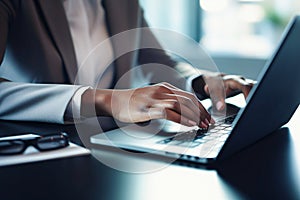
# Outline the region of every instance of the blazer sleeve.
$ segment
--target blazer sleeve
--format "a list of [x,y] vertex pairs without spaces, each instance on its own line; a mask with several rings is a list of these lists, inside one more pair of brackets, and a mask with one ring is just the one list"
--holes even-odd
[[0,63],[2,63],[4,56],[6,44],[8,34],[9,26],[9,21],[10,21],[12,17],[9,15],[13,15],[12,6],[9,2],[9,1],[0,0]]
[[54,84],[37,84],[27,83],[5,82],[0,82],[0,119],[5,120],[35,121],[51,123],[64,123],[64,115],[67,107],[74,94],[81,86],[68,85]]
[[[11,82],[0,77],[0,120],[12,120],[33,121],[57,123],[64,123],[64,114],[67,106],[75,92],[81,86],[53,84],[43,84]],[[9,29],[10,25],[14,18],[16,7],[13,0],[0,0],[0,68],[4,57]]]
[[[152,83],[165,82],[171,83],[173,85],[184,90],[186,90],[198,93],[203,93],[203,89],[205,84],[202,77],[203,71],[195,69],[192,65],[184,62],[178,62],[174,56],[168,54],[163,48],[156,37],[152,32],[150,27],[149,31],[143,31],[144,34],[141,39],[141,46],[149,46],[144,43],[151,43],[151,46],[155,47],[155,49],[140,49],[139,54],[138,61],[141,66],[148,63],[152,66],[142,68],[145,74],[150,74]],[[142,23],[142,27],[148,28],[149,26],[143,15],[143,10],[141,16]]]

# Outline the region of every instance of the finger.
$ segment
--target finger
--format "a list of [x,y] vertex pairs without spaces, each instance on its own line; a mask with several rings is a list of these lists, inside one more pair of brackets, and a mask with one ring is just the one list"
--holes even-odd
[[250,83],[245,80],[241,79],[229,79],[231,80],[226,80],[225,82],[230,92],[233,92],[238,90],[242,92],[244,94],[245,98],[247,97],[249,93],[253,86],[253,83]]
[[223,111],[226,106],[225,102],[226,94],[225,88],[223,83],[218,85],[218,84],[210,82],[204,86],[204,90],[208,95],[210,98],[212,102],[212,107],[213,105],[214,110],[221,111]]
[[245,97],[246,98],[247,98],[249,94],[255,83],[254,81],[246,80],[245,81],[246,83],[243,88],[242,91]]
[[[190,107],[183,105],[185,104],[181,104],[176,100],[160,100],[153,104],[152,107],[169,109],[172,110],[180,115],[181,115],[195,122],[197,126],[201,124],[201,122],[206,123],[205,120],[200,120],[200,117],[201,113],[199,109],[198,112],[190,109]],[[209,124],[210,123],[206,124],[208,126]]]
[[205,89],[204,87],[205,90],[209,95],[212,102],[213,107],[215,111],[219,111],[220,112],[224,111],[225,107],[226,107],[225,100],[226,97],[225,86],[223,79],[223,78],[225,75],[221,73],[222,74],[219,74],[211,76],[203,76],[206,84]]
[[174,122],[179,123],[186,126],[196,126],[197,124],[197,123],[184,117],[177,113],[171,110],[161,107],[156,107],[154,108],[150,108],[148,112],[148,114],[149,118],[154,119],[166,119]]
[[[163,100],[166,99],[172,99],[174,104],[174,108],[173,108],[176,112],[185,116],[197,122],[203,122],[208,125],[210,125],[209,124],[211,120],[212,122],[211,117],[203,107],[204,112],[199,108],[198,102],[194,103],[192,100],[185,96],[170,94],[161,94],[161,96],[159,98]],[[171,107],[168,108],[172,109]],[[160,103],[160,101],[157,102]],[[174,103],[177,102],[179,103]]]
[[194,104],[198,106],[202,112],[206,113],[209,118],[210,116],[210,115],[205,108],[194,94],[184,91],[168,83],[164,83],[165,86],[167,87],[175,94],[183,96],[186,96],[191,99],[194,103]]
[[[201,110],[202,110],[202,109],[206,111],[206,109],[204,107],[195,96],[195,95],[192,94],[177,88],[174,86],[168,83],[165,83],[166,86],[170,88],[170,90],[176,94],[189,97],[195,104],[196,105],[200,106]],[[207,114],[209,115],[208,111]],[[198,105],[199,104],[201,105]]]
[[178,88],[169,83],[165,82],[162,82],[164,83],[160,83],[170,89],[175,90],[179,90],[177,91],[182,90]]
[[[174,94],[178,96],[183,96],[193,101],[192,102],[198,107],[194,109],[196,110],[200,109],[201,113],[201,121],[204,121],[208,126],[210,122],[211,123],[215,123],[215,122],[211,117],[211,116],[198,99],[193,94],[189,93],[177,88],[174,86],[168,83],[160,83],[159,86],[163,86],[160,89],[160,91],[164,91],[166,95],[167,94]],[[163,92],[160,92],[156,98],[158,98],[164,94]],[[191,104],[189,105],[187,104],[185,105],[190,106]]]
[[194,102],[188,98],[187,97],[173,94],[167,94],[163,93],[157,98],[160,100],[156,100],[155,103],[156,104],[162,103],[160,102],[163,101],[169,101],[173,102],[175,107],[174,109],[176,110],[180,110],[180,106],[184,107],[188,110],[193,113],[198,114],[201,112],[198,106],[194,104]]
[[[212,120],[211,116],[205,108],[197,98],[196,96],[191,93],[189,93],[179,89],[172,85],[167,83],[164,83],[164,87],[165,86],[173,93],[180,96],[186,97],[192,101],[197,108],[198,109],[200,109],[201,113],[202,120],[208,119],[207,120],[212,123],[213,122],[213,118]],[[187,106],[189,105],[187,104],[186,104]]]
[[[174,122],[179,123],[186,126],[196,126],[197,124],[196,122],[181,115],[177,113],[172,110],[168,109],[165,110],[166,115],[166,119],[167,119]],[[208,128],[208,126],[202,122],[203,123],[200,123],[199,127],[204,128]]]
[[245,85],[242,90],[244,97],[247,98],[249,94],[252,87],[253,86]]

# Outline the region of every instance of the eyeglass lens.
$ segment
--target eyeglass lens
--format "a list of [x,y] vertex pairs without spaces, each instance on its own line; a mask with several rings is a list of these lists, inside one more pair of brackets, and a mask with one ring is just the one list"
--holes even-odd
[[37,147],[41,150],[48,150],[55,149],[63,147],[66,147],[68,145],[68,141],[66,137],[62,135],[52,135],[54,136],[49,136],[43,137],[38,139],[37,143]]
[[41,151],[52,150],[61,148],[65,147],[69,145],[68,136],[65,134],[59,134],[55,135],[52,135],[44,136],[27,140],[20,140],[22,139],[14,140],[8,140],[0,141],[0,154],[3,155],[15,154],[22,153],[27,147],[31,145],[35,147],[39,150]]
[[0,153],[3,154],[13,154],[17,153],[22,152],[25,147],[25,143],[22,141],[18,141],[19,140],[15,141],[4,141],[0,142]]

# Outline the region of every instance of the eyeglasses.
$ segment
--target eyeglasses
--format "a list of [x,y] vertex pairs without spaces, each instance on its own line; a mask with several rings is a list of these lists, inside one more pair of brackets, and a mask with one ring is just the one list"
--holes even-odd
[[40,151],[46,151],[58,149],[66,147],[69,145],[69,141],[68,136],[66,133],[61,133],[57,134],[54,134],[42,136],[38,136],[34,135],[28,138],[14,139],[1,140],[0,143],[0,155],[9,155],[20,154],[24,152],[28,146],[32,146],[39,150]]

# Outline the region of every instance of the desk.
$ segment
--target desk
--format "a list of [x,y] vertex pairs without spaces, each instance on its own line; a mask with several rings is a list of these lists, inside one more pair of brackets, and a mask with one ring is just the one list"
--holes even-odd
[[[281,129],[252,146],[228,159],[219,165],[216,170],[207,170],[191,166],[182,166],[177,163],[152,173],[136,174],[121,172],[113,169],[99,162],[92,155],[64,159],[60,159],[0,168],[0,199],[76,199],[102,199],[106,200],[117,199],[127,200],[178,199],[240,199],[244,198],[257,199],[300,199],[300,108],[285,128]],[[48,132],[59,131],[66,131],[70,134],[73,141],[80,142],[76,136],[76,129],[71,125],[64,126],[44,124],[7,122],[1,121],[0,126],[0,133],[12,133],[28,131]],[[103,150],[103,154],[111,156],[121,156],[108,151]],[[153,160],[153,161],[145,160],[145,162],[160,162]]]

